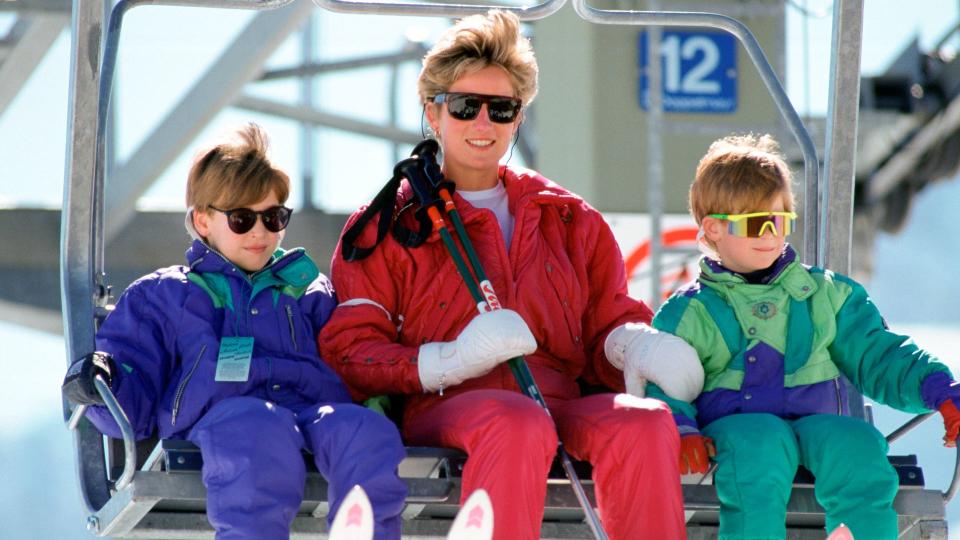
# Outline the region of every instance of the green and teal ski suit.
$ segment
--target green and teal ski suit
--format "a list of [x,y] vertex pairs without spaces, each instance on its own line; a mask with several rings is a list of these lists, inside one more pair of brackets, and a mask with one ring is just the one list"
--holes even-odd
[[827,270],[801,265],[790,245],[760,284],[753,284],[707,257],[701,260],[698,280],[676,292],[658,311],[652,325],[682,338],[697,350],[706,375],[703,391],[693,404],[665,398],[680,419],[695,419],[706,435],[713,438],[717,449],[715,482],[720,503],[720,539],[784,539],[786,507],[798,465],[806,466],[816,478],[815,496],[826,511],[827,531],[844,522],[857,538],[882,540],[897,538],[897,518],[892,506],[899,480],[887,460],[887,441],[872,425],[848,415],[847,395],[841,373],[863,394],[899,410],[916,413],[929,411],[921,395],[921,384],[928,375],[950,370],[907,338],[890,332],[863,287],[848,277]]

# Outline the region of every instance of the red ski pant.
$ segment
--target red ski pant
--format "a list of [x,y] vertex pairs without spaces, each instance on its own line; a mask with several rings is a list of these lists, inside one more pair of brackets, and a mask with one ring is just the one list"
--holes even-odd
[[475,489],[483,488],[490,494],[494,510],[494,539],[539,539],[545,499],[547,475],[556,452],[558,431],[572,458],[592,462],[597,500],[603,524],[611,539],[649,539],[668,540],[686,538],[678,465],[679,437],[669,408],[660,401],[621,394],[602,394],[570,400],[548,400],[553,420],[531,399],[513,391],[491,389],[466,392],[447,399],[411,419],[404,431],[409,444],[459,448],[468,454],[462,477],[462,503]]

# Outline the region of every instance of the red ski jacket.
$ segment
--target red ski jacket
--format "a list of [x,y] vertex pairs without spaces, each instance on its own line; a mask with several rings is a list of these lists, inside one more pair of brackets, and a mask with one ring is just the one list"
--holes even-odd
[[[603,345],[608,332],[625,322],[649,322],[653,314],[645,304],[628,296],[623,258],[609,227],[598,212],[578,196],[532,171],[502,165],[499,172],[506,188],[515,225],[509,254],[504,243],[496,217],[490,210],[475,208],[455,193],[453,197],[472,242],[503,307],[515,310],[525,319],[538,344],[537,352],[525,358],[545,398],[573,399],[580,395],[577,378],[622,392],[623,374],[606,360]],[[331,274],[340,303],[318,338],[322,355],[344,379],[356,399],[386,394],[407,396],[405,419],[434,403],[465,391],[484,388],[518,389],[506,363],[486,375],[444,390],[444,395],[423,392],[416,363],[421,343],[454,340],[478,310],[440,237],[434,231],[419,248],[404,247],[389,234],[368,258],[355,262],[343,261],[339,245],[332,261]],[[376,236],[376,218],[367,225],[356,245],[371,246]],[[405,180],[398,194],[398,209],[413,197]],[[410,210],[400,217],[407,227],[417,230]],[[363,207],[348,219],[347,228],[359,217]]]

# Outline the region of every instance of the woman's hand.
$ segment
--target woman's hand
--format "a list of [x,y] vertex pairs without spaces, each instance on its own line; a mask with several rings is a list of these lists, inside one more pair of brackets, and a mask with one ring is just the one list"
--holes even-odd
[[697,397],[702,389],[704,380],[704,372],[696,350],[680,338],[668,333],[659,331],[644,323],[626,323],[610,332],[606,339],[604,348],[608,361],[616,367],[624,371],[627,392],[644,398],[644,390],[647,380],[654,382],[669,396],[689,403]]
[[443,388],[457,385],[468,379],[482,376],[504,361],[535,352],[537,348],[536,340],[520,315],[513,310],[501,309],[480,314],[471,321],[454,341],[426,343],[419,348],[418,367],[421,384],[425,392],[439,391],[442,395]]

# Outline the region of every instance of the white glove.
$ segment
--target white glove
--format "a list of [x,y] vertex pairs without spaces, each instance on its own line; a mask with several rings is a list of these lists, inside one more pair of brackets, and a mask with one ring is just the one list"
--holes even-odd
[[424,392],[442,391],[446,387],[457,385],[468,379],[482,376],[499,364],[514,357],[534,353],[538,347],[535,339],[522,317],[513,310],[501,309],[480,314],[471,321],[453,342],[434,342],[421,345],[418,357],[418,372]]
[[614,329],[606,338],[604,348],[607,359],[614,366],[624,371],[626,389],[629,394],[644,397],[647,380],[654,382],[669,396],[689,403],[699,395],[703,387],[704,372],[696,350],[683,340],[671,334],[659,331],[644,323],[627,323]]

